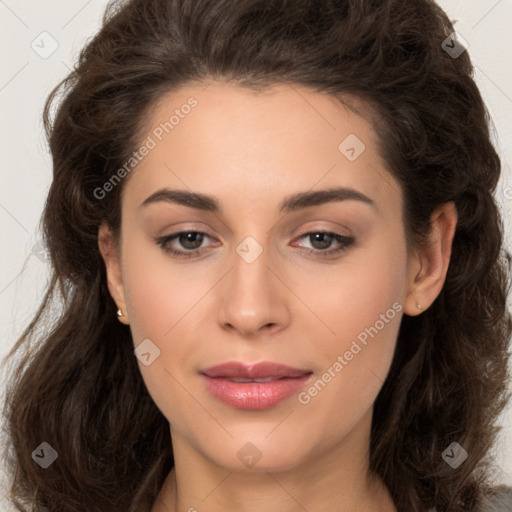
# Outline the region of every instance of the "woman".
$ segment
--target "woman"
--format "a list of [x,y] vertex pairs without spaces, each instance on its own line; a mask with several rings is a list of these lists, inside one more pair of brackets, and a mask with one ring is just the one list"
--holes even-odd
[[[512,325],[505,307],[508,278],[500,218],[493,195],[500,173],[500,161],[490,141],[486,109],[473,79],[470,60],[443,11],[430,0],[321,1],[295,0],[129,0],[110,7],[101,30],[82,52],[77,67],[47,101],[45,118],[54,164],[54,177],[44,212],[44,229],[54,275],[38,314],[11,353],[23,355],[14,370],[5,406],[13,480],[11,495],[19,510],[80,511],[276,510],[285,511],[490,511],[498,499],[508,511],[506,489],[490,491],[487,454],[496,434],[495,421],[506,403],[507,347]],[[60,91],[64,93],[54,117],[49,115]]]

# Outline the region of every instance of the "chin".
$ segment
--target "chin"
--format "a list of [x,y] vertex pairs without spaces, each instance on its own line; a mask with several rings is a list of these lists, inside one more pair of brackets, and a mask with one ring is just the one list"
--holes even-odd
[[300,438],[292,438],[283,430],[281,437],[270,433],[277,423],[270,428],[259,429],[253,428],[246,430],[240,435],[235,435],[232,429],[227,429],[234,435],[234,439],[230,439],[227,443],[212,443],[204,447],[204,453],[217,465],[234,472],[252,473],[269,472],[282,472],[292,470],[296,468],[307,460],[310,447]]

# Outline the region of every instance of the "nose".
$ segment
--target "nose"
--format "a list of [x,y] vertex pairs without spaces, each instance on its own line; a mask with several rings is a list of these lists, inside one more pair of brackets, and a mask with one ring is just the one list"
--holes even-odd
[[290,315],[287,300],[287,289],[281,280],[275,276],[278,272],[273,268],[269,268],[268,252],[264,251],[257,259],[249,263],[236,253],[233,260],[233,267],[222,282],[219,292],[221,297],[218,313],[218,321],[222,328],[238,332],[241,336],[248,337],[254,336],[264,331],[268,333],[282,330],[288,324]]

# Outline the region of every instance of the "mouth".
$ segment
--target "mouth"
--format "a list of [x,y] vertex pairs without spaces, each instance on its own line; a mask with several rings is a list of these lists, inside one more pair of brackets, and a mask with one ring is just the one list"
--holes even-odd
[[307,369],[301,369],[278,363],[270,362],[262,362],[254,364],[246,364],[234,361],[224,363],[202,370],[201,373],[209,377],[216,378],[221,377],[227,379],[246,379],[250,381],[265,379],[294,378],[299,377],[312,372]]
[[270,408],[282,402],[301,389],[314,373],[310,370],[295,368],[277,363],[265,362],[249,365],[237,362],[229,362],[200,371],[200,373],[205,383],[206,389],[217,399],[228,405],[240,409],[250,409],[254,410]]

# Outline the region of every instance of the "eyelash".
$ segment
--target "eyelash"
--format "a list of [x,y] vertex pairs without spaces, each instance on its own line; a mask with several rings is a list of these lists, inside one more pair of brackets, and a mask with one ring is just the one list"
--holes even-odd
[[[312,231],[302,234],[299,239],[316,234],[330,235],[336,241],[341,244],[339,248],[326,250],[303,248],[307,255],[311,255],[323,257],[332,257],[347,251],[355,242],[355,238],[346,236],[333,232],[321,231]],[[172,256],[180,258],[188,258],[199,257],[209,248],[205,247],[191,250],[183,251],[178,250],[168,245],[172,240],[178,238],[180,235],[193,233],[194,234],[204,235],[209,238],[212,238],[207,234],[200,231],[181,231],[162,237],[158,238],[154,241],[161,247],[163,251]]]

